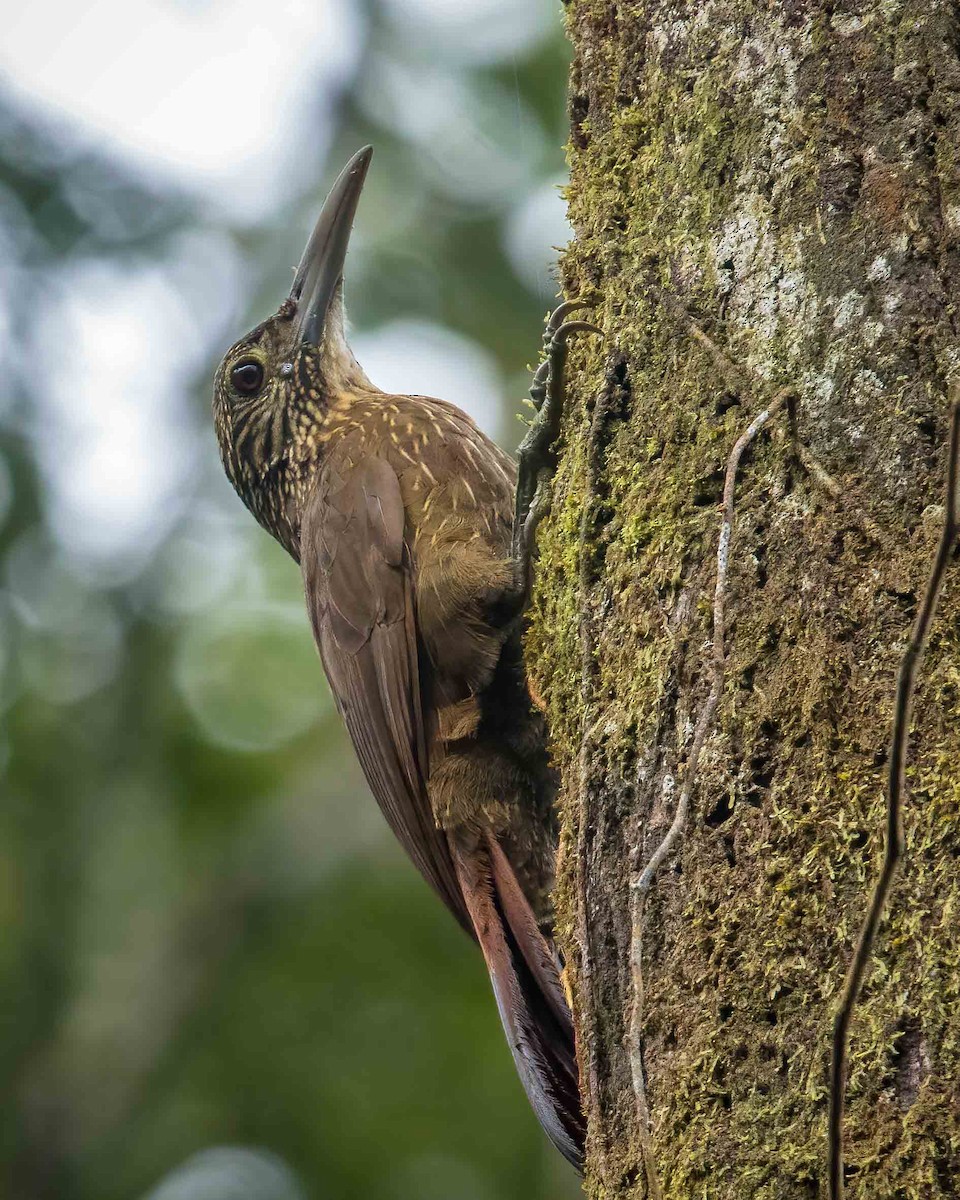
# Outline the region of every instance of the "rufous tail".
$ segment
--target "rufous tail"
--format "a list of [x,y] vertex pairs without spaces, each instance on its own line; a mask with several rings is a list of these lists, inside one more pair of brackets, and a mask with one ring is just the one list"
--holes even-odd
[[561,984],[557,959],[539,927],[506,856],[493,836],[487,835],[469,853],[452,841],[451,847],[461,889],[487,965],[504,1031],[522,1084],[544,1130],[566,1159],[582,1173],[585,1127],[580,1096],[572,1017]]

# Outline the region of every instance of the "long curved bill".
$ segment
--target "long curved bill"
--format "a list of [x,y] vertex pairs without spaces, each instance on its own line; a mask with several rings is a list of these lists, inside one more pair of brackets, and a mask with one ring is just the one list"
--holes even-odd
[[368,145],[356,153],[343,169],[330,191],[305,249],[289,297],[297,304],[296,331],[299,341],[319,345],[330,304],[341,280],[352,226],[373,151]]

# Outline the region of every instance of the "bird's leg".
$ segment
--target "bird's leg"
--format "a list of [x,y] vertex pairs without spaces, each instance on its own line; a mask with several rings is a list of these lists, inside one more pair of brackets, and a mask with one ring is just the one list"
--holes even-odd
[[565,319],[575,310],[594,306],[595,301],[578,299],[561,304],[548,318],[543,338],[543,357],[533,376],[529,392],[536,414],[518,450],[518,471],[511,548],[514,584],[506,589],[501,586],[491,592],[484,605],[486,619],[493,626],[503,629],[511,627],[520,619],[528,606],[532,584],[536,529],[549,509],[549,485],[557,464],[555,445],[562,419],[565,399],[565,371],[567,356],[567,339],[575,332],[603,333],[598,327],[585,321]]
[[594,306],[595,301],[579,299],[562,303],[548,319],[544,335],[544,358],[535,371],[529,394],[537,413],[518,450],[518,474],[512,542],[512,554],[516,567],[522,612],[526,606],[532,584],[536,529],[549,510],[550,500],[549,486],[557,464],[555,445],[563,415],[566,387],[567,342],[571,334],[578,332],[603,333],[596,325],[585,321],[565,319],[575,310]]

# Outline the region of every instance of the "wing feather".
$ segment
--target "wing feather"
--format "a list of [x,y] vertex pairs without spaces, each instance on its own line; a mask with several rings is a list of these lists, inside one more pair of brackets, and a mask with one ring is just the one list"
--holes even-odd
[[404,509],[397,475],[385,460],[374,457],[362,461],[343,478],[338,475],[322,476],[307,506],[301,524],[301,562],[308,607],[316,640],[328,680],[372,791],[391,828],[416,866],[468,931],[473,932],[445,837],[436,825],[427,794],[428,757],[421,689],[421,675],[409,553],[404,540]]

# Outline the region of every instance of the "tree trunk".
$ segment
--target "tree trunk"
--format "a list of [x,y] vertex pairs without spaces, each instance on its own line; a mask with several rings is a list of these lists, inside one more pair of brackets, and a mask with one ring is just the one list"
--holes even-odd
[[[566,9],[574,48],[570,209],[577,236],[563,267],[568,295],[597,292],[604,345],[574,345],[565,445],[550,519],[545,523],[529,650],[532,676],[548,707],[563,784],[559,925],[570,968],[590,1129],[588,1191],[595,1196],[802,1200],[824,1195],[831,1024],[883,850],[885,778],[896,675],[941,527],[948,416],[946,381],[956,362],[955,287],[960,246],[960,33],[954,4],[804,0],[573,0]],[[954,1197],[960,1192],[960,823],[960,575],[949,575],[916,693],[906,805],[907,848],[853,1020],[845,1121],[848,1199]],[[771,402],[775,411],[747,445],[735,477],[735,512],[718,637],[715,607],[722,492],[734,442]],[[672,823],[686,788],[692,804],[682,833],[642,899],[634,884]]]

